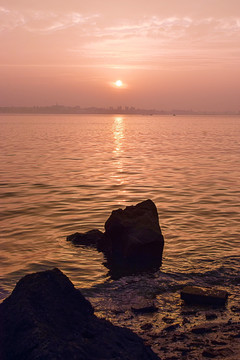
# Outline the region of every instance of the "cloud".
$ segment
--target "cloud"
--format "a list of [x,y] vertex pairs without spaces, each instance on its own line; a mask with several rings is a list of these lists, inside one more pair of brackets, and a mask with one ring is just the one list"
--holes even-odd
[[11,10],[5,7],[0,7],[0,31],[13,30],[21,27],[27,31],[42,34],[42,35],[66,30],[70,28],[74,28],[81,30],[79,35],[83,36],[88,40],[98,41],[108,39],[113,39],[117,42],[120,39],[150,38],[160,42],[165,41],[188,40],[192,37],[197,42],[198,40],[209,42],[210,40],[217,41],[236,37],[240,38],[240,18],[235,17],[223,18],[215,18],[211,17],[201,18],[196,18],[187,16],[183,17],[167,17],[151,16],[139,18],[133,18],[115,19],[112,26],[109,22],[114,20],[106,18],[102,15],[96,14],[85,15],[75,11],[69,12],[34,10],[17,11]]
[[80,25],[91,23],[92,20],[99,16],[95,14],[90,16],[85,16],[77,12],[72,12],[65,14],[60,14],[51,12],[47,12],[37,11],[39,12],[34,12],[29,15],[28,21],[26,25],[25,24],[25,29],[31,32],[45,33],[49,33],[67,29],[73,27]]
[[175,17],[161,18],[154,16],[155,17],[145,18],[136,22],[125,22],[115,26],[95,27],[88,32],[89,40],[80,46],[70,50],[84,57],[96,62],[100,67],[107,63],[127,69],[137,66],[139,68],[176,68],[183,67],[191,68],[211,66],[212,68],[220,67],[224,64],[229,66],[238,64],[240,52],[239,46],[240,40],[240,19],[236,18],[225,18],[217,19],[209,17],[208,18],[196,19],[188,17]]
[[[140,67],[156,67],[166,63],[166,59],[175,64],[187,63],[192,58],[195,64],[213,64],[219,59],[225,62],[239,62],[240,24],[240,17],[213,17],[173,16],[163,17],[155,15],[139,17],[110,18],[102,14],[85,14],[75,11],[64,12],[56,11],[40,11],[32,10],[13,11],[6,7],[0,7],[0,31],[4,31],[4,35],[9,31],[24,30],[26,34],[31,33],[39,37],[39,43],[45,49],[44,54],[50,58],[54,54],[72,59],[73,63],[87,64],[85,59],[89,59],[89,66],[102,66],[106,65],[131,68],[134,64]],[[40,38],[50,34],[53,36],[45,38]],[[30,41],[25,44],[31,44],[35,45]]]
[[63,30],[76,26],[84,24],[90,23],[99,15],[95,14],[88,16],[82,14],[77,12],[61,13],[50,11],[25,11],[21,12],[12,10],[2,7],[0,7],[0,31],[11,31],[15,29],[20,27],[29,32],[33,32],[42,34],[46,34]]
[[153,17],[141,19],[134,23],[125,23],[115,26],[107,27],[99,31],[96,35],[102,37],[110,36],[116,38],[141,37],[151,37],[156,38],[165,35],[177,37],[181,36],[185,30],[191,25],[192,19],[187,17],[181,18],[173,17],[163,18],[163,19],[153,16]]
[[8,31],[16,28],[17,27],[22,26],[26,23],[25,22],[24,16],[16,11],[10,11],[9,9],[2,7],[0,7],[0,32],[4,31]]
[[234,34],[240,36],[239,29],[240,31],[240,18],[221,19],[217,19],[209,17],[208,18],[196,19],[188,17],[176,17],[160,18],[154,15],[153,17],[140,19],[139,21],[133,23],[131,22],[125,22],[119,25],[95,29],[95,36],[97,37],[121,39],[121,38],[142,37],[148,38],[173,40],[183,38],[187,38],[193,34],[196,38],[202,39],[202,38],[214,35],[214,37],[231,36]]

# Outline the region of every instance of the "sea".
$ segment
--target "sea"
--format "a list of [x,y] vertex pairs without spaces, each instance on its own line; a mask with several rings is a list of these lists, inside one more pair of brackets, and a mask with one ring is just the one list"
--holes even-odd
[[[0,298],[3,299],[10,294],[18,280],[26,274],[59,267],[93,304],[100,315],[111,318],[113,313],[128,306],[133,301],[137,302],[155,295],[162,296],[159,307],[177,313],[176,303],[180,303],[178,292],[185,285],[196,285],[226,289],[230,295],[230,304],[239,303],[240,261],[240,116],[226,115],[217,116],[195,115],[168,116],[124,115],[10,115],[0,114]],[[104,225],[113,210],[136,204],[147,199],[153,200],[158,210],[160,224],[165,241],[162,266],[158,271],[126,276],[116,280],[112,279],[104,263],[103,255],[92,248],[75,246],[65,240],[68,235],[93,229],[104,231]]]

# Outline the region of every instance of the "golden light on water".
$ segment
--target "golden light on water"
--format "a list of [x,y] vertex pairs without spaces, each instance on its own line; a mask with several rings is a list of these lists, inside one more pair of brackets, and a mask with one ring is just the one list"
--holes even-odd
[[123,157],[124,149],[125,133],[124,135],[125,125],[124,118],[120,116],[116,116],[115,118],[114,116],[113,129],[113,137],[114,141],[113,148],[113,160],[114,166],[115,168],[113,177],[114,181],[119,187],[119,195],[118,193],[119,199],[119,205],[124,203],[126,201],[125,197],[125,193],[126,191],[121,187],[124,185],[125,181],[123,173],[124,173]]

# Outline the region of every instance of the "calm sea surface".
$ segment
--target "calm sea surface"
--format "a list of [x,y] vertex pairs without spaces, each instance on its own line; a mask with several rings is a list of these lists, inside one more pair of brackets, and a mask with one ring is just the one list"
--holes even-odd
[[[144,116],[76,115],[0,115],[0,122],[0,267],[0,292],[2,299],[10,292],[19,278],[28,273],[58,267],[70,277],[74,284],[96,298],[99,292],[103,298],[106,290],[115,289],[115,295],[129,284],[128,291],[140,287],[161,287],[167,291],[178,284],[187,282],[222,285],[231,288],[240,281],[240,237],[239,233],[240,195],[240,116]],[[149,198],[154,201],[158,209],[160,222],[165,241],[163,264],[160,272],[121,279],[115,282],[110,279],[101,254],[94,250],[74,246],[66,241],[66,236],[78,231],[83,232],[95,228],[104,229],[104,224],[113,209],[134,204]]]

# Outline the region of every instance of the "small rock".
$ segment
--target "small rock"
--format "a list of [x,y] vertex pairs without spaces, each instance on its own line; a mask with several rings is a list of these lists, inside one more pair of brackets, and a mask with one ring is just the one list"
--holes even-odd
[[201,335],[203,334],[210,333],[215,331],[215,327],[199,327],[201,326],[192,328],[191,332],[195,334],[201,334]]
[[162,319],[165,323],[170,324],[172,324],[174,321],[174,319],[167,317],[163,317]]
[[71,235],[67,236],[67,241],[71,241],[74,245],[83,245],[85,246],[96,247],[97,249],[99,241],[102,239],[103,235],[104,234],[100,231],[96,229],[92,230],[91,230],[85,233],[79,233],[77,232]]
[[146,323],[142,325],[141,328],[141,329],[145,331],[145,330],[149,330],[152,329],[153,325],[150,323]]
[[165,352],[169,349],[167,347],[163,346],[160,348],[160,350]]
[[174,324],[172,325],[171,325],[167,327],[166,327],[162,330],[165,331],[170,332],[175,330],[181,326],[178,324]]
[[155,312],[157,311],[157,307],[155,306],[154,302],[148,301],[143,301],[137,304],[132,306],[131,308],[134,313],[150,313]]
[[234,306],[232,306],[231,309],[232,312],[237,313],[235,312],[240,313],[240,307]]
[[227,302],[228,295],[227,291],[214,289],[210,288],[205,288],[193,286],[186,286],[181,292],[181,299],[188,303],[193,304],[191,303],[196,303],[204,305],[223,305]]
[[182,347],[177,347],[175,350],[182,353],[182,355],[188,354],[186,353],[192,350],[190,350],[190,349]]
[[206,320],[212,320],[217,319],[218,316],[216,314],[212,313],[210,314],[206,314]]
[[227,343],[223,341],[212,340],[211,343],[214,345],[226,345]]
[[184,333],[177,333],[179,334],[174,334],[173,339],[175,341],[182,341],[188,339],[188,335],[187,335]]
[[229,348],[221,348],[217,349],[210,349],[204,350],[202,354],[204,357],[211,358],[215,358],[217,357],[223,359],[223,358],[227,358],[233,355],[235,353]]
[[184,325],[190,323],[190,320],[186,318],[184,318],[182,324]]
[[202,354],[204,358],[205,357],[210,358],[215,358],[217,355],[213,352],[215,351],[209,350],[204,350]]

